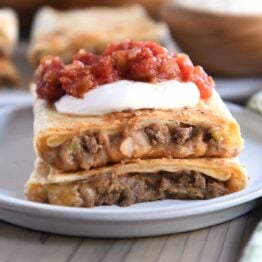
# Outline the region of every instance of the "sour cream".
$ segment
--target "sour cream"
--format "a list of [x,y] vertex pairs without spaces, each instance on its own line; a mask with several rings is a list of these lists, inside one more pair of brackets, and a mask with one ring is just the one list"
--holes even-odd
[[250,15],[255,14],[262,14],[262,1],[260,0],[175,0],[175,4],[189,8],[190,8],[202,11],[214,12],[232,14]]
[[101,115],[113,112],[118,112],[126,110],[145,109],[171,109],[180,108],[185,106],[194,107],[200,102],[200,93],[198,87],[192,82],[180,82],[175,80],[171,80],[155,83],[151,83],[123,80],[103,85],[89,91],[84,96],[84,98],[77,98],[72,96],[66,95],[60,98],[55,104],[56,110],[60,113],[64,113],[76,115]]

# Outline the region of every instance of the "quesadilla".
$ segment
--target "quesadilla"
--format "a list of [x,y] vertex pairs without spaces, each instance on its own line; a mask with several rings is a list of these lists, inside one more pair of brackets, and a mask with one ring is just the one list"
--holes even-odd
[[3,87],[10,86],[16,86],[19,84],[20,80],[20,76],[15,65],[14,64],[9,57],[0,57],[0,86],[5,86]]
[[185,54],[173,54],[156,43],[143,41],[125,41],[108,45],[102,54],[98,55],[82,50],[75,54],[72,62],[65,64],[60,57],[49,56],[42,59],[36,71],[34,83],[31,88],[34,98],[34,145],[37,158],[33,172],[26,186],[26,195],[29,200],[44,203],[69,206],[90,207],[102,205],[114,205],[126,206],[136,203],[164,199],[208,199],[223,196],[244,189],[247,184],[247,177],[244,169],[235,158],[244,147],[239,126],[214,88],[214,80],[199,66],[195,66]]
[[63,61],[67,62],[71,60],[75,52],[82,48],[97,53],[101,53],[108,43],[115,41],[122,41],[126,39],[145,40],[155,41],[160,43],[165,41],[168,35],[168,31],[167,26],[163,23],[154,21],[146,12],[142,6],[136,5],[119,7],[98,7],[66,11],[61,11],[48,7],[41,8],[36,15],[34,22],[28,54],[28,57],[32,64],[37,65],[41,58],[46,55],[57,55],[61,57]]
[[16,13],[12,9],[6,8],[2,8],[4,9],[0,9],[0,86],[6,87],[9,86],[17,86],[20,81],[20,76],[16,67],[12,59],[12,55],[14,54],[14,50],[17,44],[18,36],[18,21]]
[[10,56],[13,54],[15,46],[16,46],[18,38],[18,21],[16,13],[11,9],[7,8],[2,8],[4,9],[0,9],[0,55],[3,56]]
[[111,205],[116,204],[122,206],[127,206],[136,203],[164,199],[208,199],[226,195],[241,190],[246,187],[247,181],[247,177],[243,168],[233,159],[204,159],[170,159],[138,160],[100,168],[93,169],[89,171],[81,171],[74,173],[65,173],[50,169],[47,164],[38,159],[35,164],[35,168],[26,186],[26,194],[29,200],[45,203],[67,206],[90,207],[102,205]]
[[100,116],[78,116],[58,113],[54,107],[41,99],[36,99],[34,106],[34,142],[37,155],[54,168],[65,171],[70,171],[93,168],[119,162],[126,159],[138,158],[145,159],[166,157],[171,158],[223,157],[229,158],[238,155],[243,146],[243,141],[241,137],[239,126],[222,101],[218,94],[214,91],[212,97],[205,102],[201,102],[195,107],[189,107],[171,110],[144,109],[132,111],[118,112]]

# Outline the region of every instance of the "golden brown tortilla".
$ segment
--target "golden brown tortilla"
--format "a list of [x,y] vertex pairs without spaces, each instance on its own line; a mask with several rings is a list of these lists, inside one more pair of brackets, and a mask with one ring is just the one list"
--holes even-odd
[[[35,167],[32,173],[31,177],[27,183],[25,193],[28,199],[37,202],[45,202],[55,204],[73,206],[90,206],[90,199],[85,198],[89,194],[91,189],[89,183],[94,177],[102,179],[99,183],[104,187],[110,192],[112,185],[115,182],[111,180],[111,184],[103,184],[103,177],[113,174],[113,179],[117,180],[118,178],[127,174],[132,174],[136,173],[137,176],[145,174],[149,175],[160,172],[159,177],[163,172],[169,172],[175,176],[176,172],[187,171],[193,171],[204,175],[222,183],[227,189],[227,194],[242,190],[247,186],[247,176],[243,167],[239,165],[235,159],[203,159],[165,159],[143,160],[134,160],[116,165],[93,169],[88,171],[80,171],[76,173],[63,173],[49,168],[47,164],[38,159],[36,160]],[[103,194],[100,191],[96,194]],[[189,188],[192,185],[188,184]],[[114,190],[117,188],[114,185]]]
[[[47,104],[43,99],[36,99],[34,105],[34,139],[35,149],[38,156],[43,159],[46,151],[51,147],[55,147],[72,138],[84,134],[102,133],[105,141],[103,146],[110,157],[112,149],[111,144],[107,142],[115,134],[124,134],[124,139],[118,147],[121,152],[108,159],[106,163],[116,163],[126,159],[139,158],[144,159],[168,157],[177,158],[215,157],[230,158],[237,156],[243,147],[243,140],[241,137],[239,126],[226,107],[217,93],[214,91],[213,96],[205,102],[201,101],[198,106],[169,110],[149,110],[149,109],[112,113],[101,116],[78,116],[58,113],[54,107]],[[187,143],[177,146],[171,143],[149,146],[139,145],[140,139],[137,138],[137,134],[146,127],[155,123],[160,124],[173,125],[180,123],[210,130],[215,139],[222,141],[223,146],[212,147],[212,150],[207,149],[205,142],[196,140],[190,145]],[[106,165],[103,163],[96,166]],[[190,151],[187,155],[187,153],[190,146]]]
[[18,86],[20,82],[21,81],[20,76],[15,65],[14,64],[9,57],[0,57],[0,86],[6,87],[13,86]]

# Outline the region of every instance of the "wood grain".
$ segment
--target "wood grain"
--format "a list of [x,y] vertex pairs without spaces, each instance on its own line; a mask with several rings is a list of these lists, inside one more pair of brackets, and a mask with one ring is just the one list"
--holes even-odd
[[167,236],[136,239],[97,239],[70,237],[55,235],[25,229],[0,221],[0,246],[1,262],[36,262],[79,262],[83,261],[100,262],[135,262],[140,261],[147,262],[208,262],[212,261],[225,262],[232,262],[237,261],[245,245],[262,215],[262,205],[250,213],[229,222],[203,229],[190,232]]

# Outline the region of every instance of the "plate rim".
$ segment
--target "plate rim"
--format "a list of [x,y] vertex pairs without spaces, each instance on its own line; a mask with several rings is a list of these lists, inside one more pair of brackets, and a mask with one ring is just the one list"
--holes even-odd
[[[171,219],[191,216],[214,212],[246,203],[262,196],[262,186],[260,189],[259,185],[249,192],[245,192],[245,190],[222,197],[209,200],[196,200],[201,202],[195,203],[193,207],[187,204],[178,208],[173,205],[156,207],[144,207],[143,210],[128,209],[128,207],[118,207],[114,209],[110,209],[110,206],[98,208],[65,207],[33,202],[25,199],[21,199],[6,195],[0,192],[0,208],[13,211],[39,216],[56,218],[61,217],[68,219],[106,221],[142,221],[165,219]],[[238,113],[243,112],[251,115],[254,121],[259,119],[261,122],[261,116],[247,109],[232,103],[227,103],[227,105],[231,111]],[[9,114],[16,110],[28,108],[32,106],[32,102],[15,105],[11,105],[0,109],[0,114]]]

